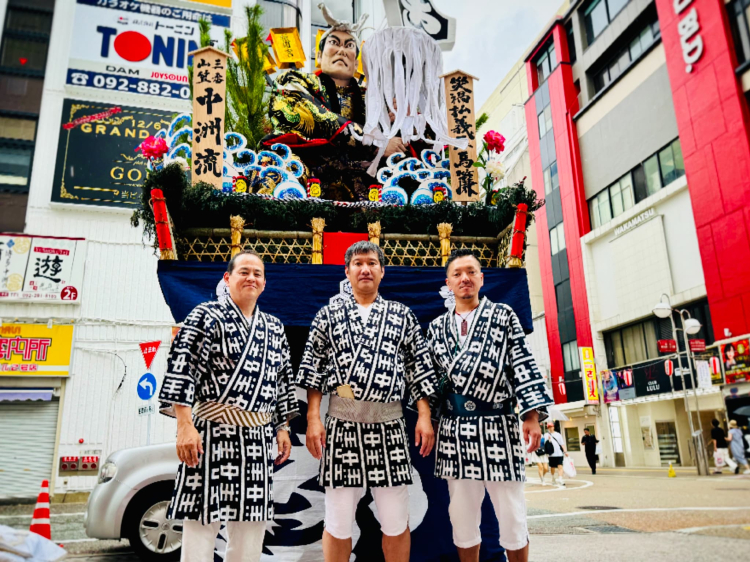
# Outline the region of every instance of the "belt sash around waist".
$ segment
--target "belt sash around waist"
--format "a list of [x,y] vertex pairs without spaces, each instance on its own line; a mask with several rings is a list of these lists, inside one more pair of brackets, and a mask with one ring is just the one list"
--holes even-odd
[[273,413],[262,413],[246,411],[234,405],[224,404],[213,402],[198,402],[193,409],[193,414],[200,419],[222,424],[244,427],[258,427],[267,425],[271,422]]
[[385,403],[357,400],[341,397],[332,393],[330,396],[328,411],[328,415],[340,420],[361,423],[382,423],[397,420],[403,418],[403,409],[400,401]]
[[452,393],[447,395],[445,403],[445,413],[450,416],[465,417],[482,417],[504,415],[515,415],[515,399],[512,397],[497,403],[490,403],[462,395]]

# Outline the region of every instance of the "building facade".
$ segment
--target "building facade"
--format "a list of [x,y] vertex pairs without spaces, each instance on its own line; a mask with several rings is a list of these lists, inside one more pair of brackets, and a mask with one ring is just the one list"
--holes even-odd
[[[750,280],[744,271],[749,244],[747,215],[741,210],[750,195],[750,186],[741,171],[748,156],[748,111],[743,80],[749,33],[742,5],[718,0],[588,0],[575,2],[547,27],[525,57],[529,95],[525,103],[532,185],[547,204],[537,215],[539,254],[555,401],[572,419],[562,424],[569,448],[579,441],[587,419],[598,419],[597,435],[603,438],[601,464],[613,466],[656,466],[694,463],[690,432],[703,430],[708,442],[711,418],[726,419],[721,389],[724,379],[711,355],[720,355],[727,341],[746,339],[750,328],[746,315]],[[654,305],[667,298],[673,308],[683,310],[701,323],[701,330],[689,336],[696,353],[691,362],[696,389],[686,374],[690,403],[684,402],[680,364],[688,362],[682,331],[677,335],[679,358],[664,340],[673,339],[671,321],[654,316]],[[589,397],[580,360],[592,349],[599,378],[599,397]],[[741,387],[733,393],[741,399],[748,391]],[[732,381],[741,385],[746,375],[738,374]],[[683,327],[675,312],[676,328]]]

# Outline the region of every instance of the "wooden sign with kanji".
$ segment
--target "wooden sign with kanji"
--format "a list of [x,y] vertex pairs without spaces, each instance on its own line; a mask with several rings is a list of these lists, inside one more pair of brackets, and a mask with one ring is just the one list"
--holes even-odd
[[470,140],[466,149],[462,150],[454,147],[450,148],[451,187],[453,192],[453,200],[463,202],[480,200],[478,171],[474,164],[477,158],[473,83],[476,78],[460,70],[440,76],[444,79],[448,119],[448,130],[452,138],[466,138]]
[[190,53],[193,57],[193,102],[192,183],[201,181],[212,184],[221,191],[223,187],[223,147],[225,120],[227,54],[213,47],[209,46]]

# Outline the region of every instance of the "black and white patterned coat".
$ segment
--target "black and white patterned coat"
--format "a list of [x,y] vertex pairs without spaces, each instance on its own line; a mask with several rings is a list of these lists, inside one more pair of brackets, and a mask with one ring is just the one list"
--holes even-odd
[[[409,405],[435,394],[436,382],[431,357],[416,317],[407,307],[397,302],[385,300],[378,296],[369,313],[368,321],[364,326],[352,295],[335,300],[320,310],[312,323],[297,378],[297,384],[305,388],[318,390],[324,394],[333,394],[339,385],[350,384],[356,400],[386,403],[401,401],[407,395]],[[385,487],[412,484],[412,470],[404,419],[372,424],[348,422],[325,416],[326,444],[320,470],[320,484],[326,487]]]
[[[546,406],[554,404],[529,348],[519,319],[510,307],[482,298],[462,347],[457,332],[454,309],[450,310],[433,321],[429,326],[427,338],[439,377],[448,377],[454,393],[493,404],[515,397],[521,418],[530,410],[538,409],[540,420],[547,418]],[[518,418],[515,414],[480,417],[457,417],[443,407],[437,437],[436,472],[437,477],[493,481],[521,481],[525,479],[524,444],[521,438]]]
[[174,405],[194,406],[197,401],[232,405],[249,412],[272,415],[271,422],[263,426],[249,427],[223,424],[194,417],[194,423],[203,441],[204,452],[198,465],[192,468],[183,463],[179,467],[168,519],[196,520],[206,524],[218,521],[260,521],[273,519],[273,461],[277,455],[272,444],[276,429],[298,413],[289,347],[282,323],[274,316],[262,312],[256,307],[249,321],[230,297],[198,305],[185,320],[172,344],[167,371],[159,396],[161,413],[174,416]]

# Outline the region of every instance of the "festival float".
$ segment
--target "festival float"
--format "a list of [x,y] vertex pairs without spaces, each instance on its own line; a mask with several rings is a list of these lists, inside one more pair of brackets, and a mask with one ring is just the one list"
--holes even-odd
[[[527,333],[533,329],[524,260],[525,233],[542,202],[523,183],[497,188],[503,173],[499,158],[504,149],[504,137],[493,130],[478,139],[474,108],[474,77],[460,71],[443,73],[441,52],[435,41],[420,29],[397,27],[376,31],[363,45],[358,36],[363,24],[337,21],[322,7],[330,28],[316,38],[316,73],[300,72],[307,59],[295,28],[272,29],[264,39],[258,7],[250,7],[246,37],[227,37],[223,49],[210,44],[207,25],[203,25],[202,48],[192,53],[191,79],[192,113],[175,115],[170,125],[135,148],[149,160],[149,173],[142,187],[142,208],[135,212],[131,222],[153,241],[159,254],[158,275],[163,295],[179,324],[197,304],[228,294],[222,277],[229,259],[246,248],[256,251],[265,262],[267,285],[258,306],[282,320],[296,365],[313,319],[319,308],[351,290],[343,270],[345,248],[358,240],[369,240],[383,248],[387,267],[380,294],[409,306],[423,327],[451,306],[452,295],[446,286],[443,265],[455,248],[471,248],[483,266],[485,296],[513,307]],[[434,460],[413,454],[413,465],[420,477],[422,491],[414,493],[420,506],[412,511],[413,540],[427,560],[453,549],[447,514],[427,510],[428,498],[448,496],[433,476]],[[292,421],[293,445],[301,449],[290,481],[291,495],[279,487],[279,497],[288,497],[288,510],[301,493],[308,505],[317,486],[317,463],[306,465],[304,415]],[[300,526],[298,521],[286,517],[274,520],[274,533],[265,535],[267,549],[319,542],[322,528]],[[358,545],[379,549],[380,535],[364,526]],[[407,412],[407,427],[414,427],[413,413]],[[447,538],[436,542],[432,532]]]

